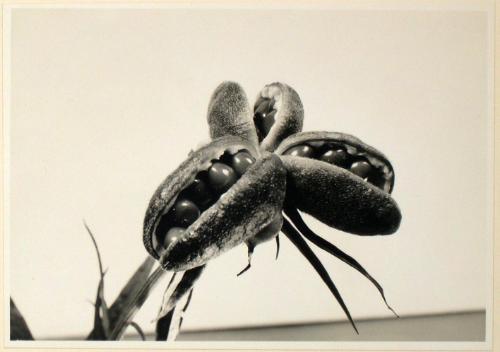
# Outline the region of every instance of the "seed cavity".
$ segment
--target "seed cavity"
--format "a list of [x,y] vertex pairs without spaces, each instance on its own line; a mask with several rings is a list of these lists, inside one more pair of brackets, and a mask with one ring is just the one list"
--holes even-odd
[[277,111],[274,107],[275,100],[271,98],[259,97],[254,106],[254,124],[255,124],[259,142],[263,140],[267,135],[271,129],[275,122],[275,115]]
[[348,170],[366,181],[388,192],[384,167],[375,167],[364,154],[367,154],[359,150],[355,146],[340,144],[342,143],[322,140],[313,140],[306,143],[299,144],[292,146],[286,150],[283,154],[288,155],[316,159],[342,168]]
[[159,253],[173,243],[181,239],[185,233],[185,230],[201,216],[201,213],[211,206],[228,191],[255,161],[255,158],[246,150],[240,150],[235,153],[230,153],[227,151],[218,159],[213,159],[208,169],[198,172],[193,181],[180,191],[175,202],[172,207],[165,212],[158,221],[155,231],[155,237],[156,249]]

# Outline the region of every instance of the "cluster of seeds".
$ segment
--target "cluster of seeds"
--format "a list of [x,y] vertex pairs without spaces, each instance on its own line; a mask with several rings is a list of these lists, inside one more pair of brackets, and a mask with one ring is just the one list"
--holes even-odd
[[255,162],[255,158],[246,150],[241,150],[233,154],[226,152],[218,159],[212,161],[211,166],[206,170],[199,172],[191,183],[180,192],[173,206],[161,218],[156,228],[155,234],[158,245],[166,248],[172,243],[178,240],[183,234],[186,228],[196,221],[203,211],[207,209],[217,201],[223,193],[230,189],[233,184],[240,178],[250,165]]
[[263,140],[268,133],[275,122],[275,115],[277,111],[274,107],[274,99],[271,98],[259,97],[256,102],[254,106],[254,122],[259,140],[259,141]]
[[296,145],[286,150],[283,154],[301,157],[316,159],[338,166],[347,170],[380,188],[384,190],[387,180],[383,171],[373,166],[366,157],[362,155],[349,153],[343,144],[328,141],[318,140]]

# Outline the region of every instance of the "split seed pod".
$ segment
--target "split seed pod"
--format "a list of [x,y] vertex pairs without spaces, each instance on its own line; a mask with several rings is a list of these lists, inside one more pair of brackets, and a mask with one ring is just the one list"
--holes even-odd
[[[391,164],[383,154],[353,136],[332,132],[313,132],[301,133],[304,115],[302,103],[296,91],[284,83],[273,83],[264,87],[257,97],[252,114],[244,91],[236,82],[222,82],[213,93],[208,109],[208,122],[212,143],[190,154],[189,158],[162,183],[155,193],[148,208],[144,224],[144,244],[151,255],[158,259],[165,270],[186,271],[179,284],[171,290],[173,298],[185,294],[194,284],[188,277],[209,260],[241,243],[247,243],[249,264],[240,274],[250,268],[250,258],[255,246],[265,241],[275,238],[279,250],[279,231],[285,235],[311,264],[337,300],[356,331],[354,322],[338,290],[321,262],[309,246],[306,239],[354,268],[374,284],[389,309],[382,287],[355,259],[312,231],[303,220],[298,210],[306,212],[329,226],[358,235],[390,234],[396,231],[401,221],[401,213],[391,194],[394,183],[394,171]],[[162,309],[163,314],[176,305],[176,298]]]
[[[147,211],[144,226],[144,244],[149,253],[159,260],[164,269],[175,271],[187,270],[204,264],[211,259],[241,243],[267,227],[281,211],[285,193],[286,173],[278,156],[264,152],[260,157],[251,143],[234,136],[226,136],[218,139],[191,154],[188,159],[163,182],[154,194]],[[176,205],[185,197],[189,198],[191,186],[196,179],[213,169],[216,164],[231,163],[231,157],[240,152],[250,153],[256,159],[236,181],[226,190],[217,189],[217,183],[221,178],[208,176],[208,183],[214,195],[214,202],[201,212],[191,224],[179,231],[176,237],[165,247],[161,242],[165,235],[178,225],[179,214],[175,213]],[[222,180],[225,180],[225,173],[221,173]],[[181,214],[180,219],[188,217]],[[231,169],[231,165],[226,165]]]
[[374,148],[367,145],[357,138],[346,134],[331,132],[307,132],[293,135],[286,139],[276,151],[281,157],[287,171],[287,202],[327,224],[340,230],[361,235],[388,234],[395,232],[399,226],[401,219],[399,207],[390,195],[394,182],[394,172],[392,166],[385,156]]
[[302,130],[303,122],[304,112],[301,100],[295,90],[286,84],[276,82],[268,85],[263,88],[258,96],[254,106],[254,118],[255,128],[259,137],[260,147],[263,150],[272,152],[276,149],[283,139]]

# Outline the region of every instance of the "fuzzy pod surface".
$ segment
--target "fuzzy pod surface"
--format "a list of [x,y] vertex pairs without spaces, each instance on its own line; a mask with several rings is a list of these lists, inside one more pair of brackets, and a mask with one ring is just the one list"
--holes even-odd
[[254,145],[258,145],[257,135],[254,126],[252,114],[246,94],[240,85],[234,82],[227,81],[220,84],[213,93],[209,103],[207,117],[211,138],[215,139],[222,136],[232,135],[241,137],[247,140]]
[[381,235],[394,233],[398,228],[401,220],[401,214],[398,206],[390,194],[354,175],[350,172],[339,167],[312,159],[290,156],[281,156],[282,161],[287,171],[287,198],[286,202],[311,215],[326,224],[340,230],[359,235]]

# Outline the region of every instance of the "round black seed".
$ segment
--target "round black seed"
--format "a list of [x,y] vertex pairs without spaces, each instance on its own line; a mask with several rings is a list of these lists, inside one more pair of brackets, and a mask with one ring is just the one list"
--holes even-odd
[[320,160],[339,166],[345,166],[346,163],[348,158],[347,152],[342,149],[339,149],[335,150],[330,150],[326,151],[322,156],[321,154]]
[[173,208],[174,220],[176,224],[183,227],[187,227],[193,223],[200,215],[200,211],[196,204],[189,200],[185,199],[181,199],[176,202]]
[[219,162],[215,162],[210,168],[208,172],[208,178],[210,186],[218,193],[222,193],[228,190],[237,180],[237,176],[234,170],[229,166],[225,164]]
[[182,236],[184,234],[185,228],[176,227],[172,227],[167,232],[162,244],[165,249],[171,244],[179,240]]
[[194,180],[186,190],[186,193],[190,199],[191,199],[197,204],[203,207],[207,206],[213,199],[214,197],[208,185],[204,180],[197,176]]
[[287,150],[284,154],[287,155],[309,158],[313,156],[314,152],[314,150],[308,145],[298,145],[296,146],[291,148]]
[[258,101],[255,106],[254,113],[254,123],[256,127],[259,138],[261,141],[268,134],[275,122],[275,118],[276,110],[273,110],[274,99],[260,97]]
[[255,158],[249,153],[245,151],[242,151],[235,154],[232,159],[232,163],[231,164],[236,173],[241,176],[248,168],[249,166],[255,162]]
[[275,117],[276,111],[274,110],[268,113],[256,113],[254,116],[254,121],[256,128],[260,135],[264,137],[265,138],[274,124],[275,120],[274,115]]
[[352,172],[358,176],[362,178],[366,178],[370,173],[372,169],[372,167],[368,162],[364,161],[356,161],[351,165],[350,170]]
[[266,114],[263,114],[262,116],[262,120],[261,127],[263,132],[267,134],[275,123],[275,115],[277,111],[276,110],[272,110]]

